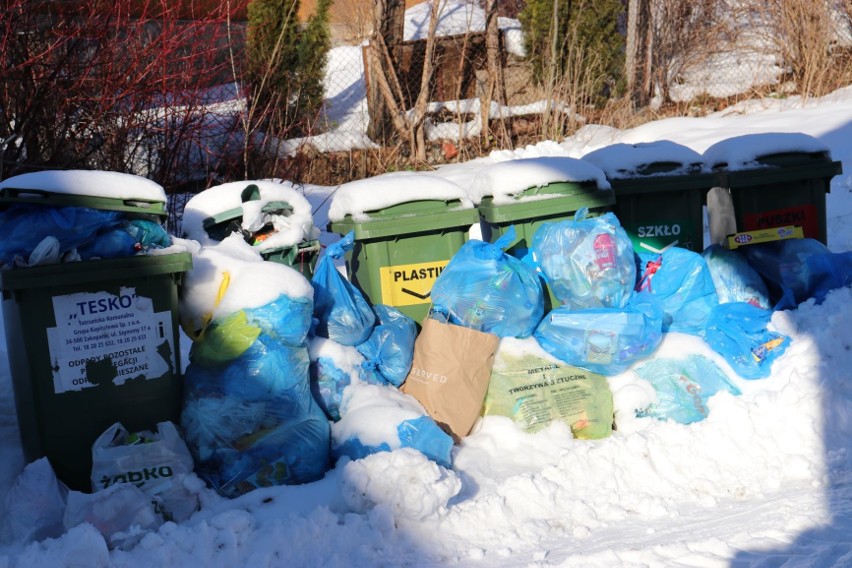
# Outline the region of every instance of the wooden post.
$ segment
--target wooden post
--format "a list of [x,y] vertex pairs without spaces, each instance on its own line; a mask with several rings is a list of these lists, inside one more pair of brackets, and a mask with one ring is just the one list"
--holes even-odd
[[639,108],[647,106],[650,101],[652,85],[651,80],[652,71],[651,64],[652,32],[650,6],[650,0],[629,0],[628,13],[628,23],[626,53],[626,69],[628,88],[634,107]]

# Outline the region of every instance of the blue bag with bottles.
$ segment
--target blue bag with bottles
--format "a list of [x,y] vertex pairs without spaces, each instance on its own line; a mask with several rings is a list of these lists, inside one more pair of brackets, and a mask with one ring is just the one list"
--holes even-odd
[[647,293],[634,294],[626,307],[620,309],[610,308],[592,308],[580,310],[573,310],[565,306],[551,311],[543,320],[536,330],[534,335],[543,349],[562,361],[604,375],[614,375],[622,372],[636,361],[649,355],[655,350],[662,337],[663,310],[658,300]]
[[515,240],[516,233],[513,225],[493,244],[478,240],[471,240],[465,243],[453,257],[435,281],[431,294],[433,304],[442,308],[449,314],[449,322],[502,337],[529,337],[542,317],[545,305],[540,279],[531,266],[503,251]]
[[587,217],[588,210],[584,208],[576,213],[574,219],[542,224],[533,236],[532,247],[532,260],[542,273],[552,293],[564,306],[574,309],[597,308],[621,308],[627,305],[636,282],[636,270],[632,243],[615,215],[609,212],[597,217]]
[[375,323],[375,314],[361,292],[346,279],[335,267],[334,260],[341,258],[354,247],[354,232],[352,230],[338,242],[328,246],[324,254],[317,263],[311,280],[314,290],[314,317],[318,320],[314,331],[316,335],[331,339],[343,345],[353,346],[362,343],[370,334]]

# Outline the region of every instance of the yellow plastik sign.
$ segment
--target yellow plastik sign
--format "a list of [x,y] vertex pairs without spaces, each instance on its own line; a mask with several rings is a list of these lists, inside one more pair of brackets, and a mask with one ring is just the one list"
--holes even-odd
[[391,306],[405,306],[429,303],[432,288],[435,281],[449,261],[448,259],[439,261],[383,267],[379,269],[380,275],[382,303]]

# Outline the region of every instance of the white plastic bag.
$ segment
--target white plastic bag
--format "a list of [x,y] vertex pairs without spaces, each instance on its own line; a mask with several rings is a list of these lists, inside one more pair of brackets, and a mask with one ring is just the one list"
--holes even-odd
[[64,527],[68,530],[84,522],[89,523],[100,531],[111,548],[129,549],[137,544],[146,533],[157,529],[162,523],[162,517],[156,512],[149,495],[131,484],[112,485],[106,490],[90,494],[74,491],[69,491],[67,503],[63,518]]
[[0,527],[0,539],[7,544],[42,540],[46,538],[55,538],[61,536],[64,531],[62,519],[66,504],[68,489],[56,476],[47,458],[40,458],[26,466],[6,495],[4,515]]
[[131,483],[154,499],[156,509],[166,520],[183,521],[198,509],[198,498],[183,484],[187,475],[193,475],[194,463],[188,448],[172,422],[160,422],[156,433],[144,432],[131,435],[120,423],[116,423],[105,431],[94,443],[92,449],[93,466],[91,477],[93,491],[102,491],[118,483]]

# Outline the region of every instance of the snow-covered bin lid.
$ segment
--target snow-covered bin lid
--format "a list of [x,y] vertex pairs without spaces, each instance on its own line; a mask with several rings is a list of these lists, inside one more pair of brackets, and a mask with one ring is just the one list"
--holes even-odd
[[14,176],[0,182],[0,203],[20,203],[41,204],[53,206],[76,206],[164,216],[168,215],[166,209],[167,196],[162,186],[153,181],[143,177],[119,172],[92,170],[48,170]]
[[328,217],[331,222],[343,221],[348,215],[353,220],[359,222],[369,221],[371,213],[406,203],[425,201],[457,202],[457,209],[468,209],[473,210],[474,206],[467,192],[454,182],[428,173],[414,172],[393,172],[344,184],[336,191],[329,208]]
[[542,157],[512,159],[482,168],[474,180],[469,191],[472,200],[479,205],[484,197],[491,197],[494,205],[506,204],[560,197],[558,194],[547,194],[537,193],[524,198],[520,194],[532,188],[540,187],[559,182],[572,182],[577,183],[594,182],[598,189],[612,189],[603,171],[593,164],[579,159],[565,156],[540,156]]
[[827,145],[812,136],[802,133],[753,133],[729,138],[718,142],[709,147],[703,154],[705,163],[714,170],[725,169],[729,171],[747,169],[764,166],[761,162],[763,158],[778,154],[793,153],[821,155],[827,161],[831,160],[830,150]]
[[662,140],[653,142],[631,144],[623,143],[613,144],[585,154],[582,159],[591,163],[603,170],[607,178],[611,180],[653,175],[680,175],[700,172],[704,167],[704,159],[697,151],[672,141]]
[[184,236],[205,245],[220,242],[208,233],[212,226],[224,221],[238,221],[242,230],[252,234],[270,225],[272,230],[265,239],[257,243],[256,248],[261,252],[293,246],[303,241],[317,238],[319,233],[313,222],[312,208],[309,202],[290,182],[267,180],[248,180],[227,183],[207,189],[193,196],[185,205],[181,226]]

